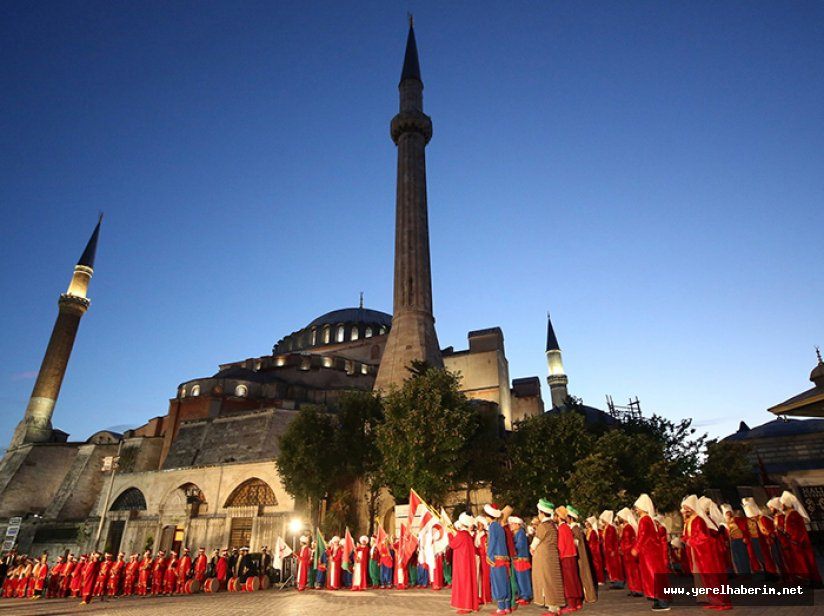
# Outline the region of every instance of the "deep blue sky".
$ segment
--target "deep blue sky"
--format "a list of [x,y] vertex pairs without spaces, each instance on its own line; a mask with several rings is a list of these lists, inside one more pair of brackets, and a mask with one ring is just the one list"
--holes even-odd
[[91,293],[92,305],[82,324],[53,423],[80,439],[102,427],[136,425],[164,412],[179,382],[215,372],[218,363],[267,354],[276,340],[329,310],[354,305],[363,290],[368,307],[391,311],[396,151],[389,137],[406,34],[406,10],[414,10],[427,107],[435,126],[427,154],[435,313],[441,344],[465,348],[467,331],[497,325],[503,328],[512,377],[544,375],[545,312],[551,309],[573,392],[593,406],[638,395],[644,409],[675,418],[690,416],[713,435],[726,435],[743,419],[754,425],[772,419],[764,409],[808,387],[816,343],[824,345],[824,257],[824,4],[817,2],[706,2],[556,3],[404,2],[313,2],[6,2],[0,9],[0,191],[4,301],[0,305],[0,443],[5,444],[23,412],[55,318],[56,304],[101,209],[106,213]]

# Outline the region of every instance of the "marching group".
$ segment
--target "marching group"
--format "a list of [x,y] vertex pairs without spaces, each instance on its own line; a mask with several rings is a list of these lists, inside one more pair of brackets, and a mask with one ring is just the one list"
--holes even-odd
[[245,583],[251,577],[267,572],[271,566],[271,557],[264,546],[259,558],[252,558],[248,548],[215,550],[208,556],[202,546],[193,557],[187,547],[179,553],[160,550],[155,556],[150,549],[145,551],[142,558],[135,553],[126,561],[126,554],[122,552],[115,557],[109,553],[92,552],[91,554],[58,556],[54,564],[48,563],[48,553],[43,553],[38,560],[10,552],[2,561],[2,598],[80,598],[83,605],[95,598],[102,600],[124,596],[159,596],[192,593],[213,581],[213,591],[224,590],[232,579]]
[[[496,614],[507,614],[530,602],[548,609],[542,616],[570,613],[598,600],[598,588],[625,589],[630,596],[649,599],[655,612],[669,610],[665,589],[672,574],[694,577],[695,586],[711,589],[697,600],[710,610],[732,609],[724,589],[731,577],[745,579],[762,572],[766,579],[820,588],[821,579],[806,526],[810,516],[791,492],[769,500],[763,511],[752,498],[744,498],[740,509],[692,494],[681,502],[682,531],[672,534],[648,495],[642,494],[631,507],[583,519],[573,505],[555,507],[547,498],[537,502],[538,515],[527,524],[509,508],[487,503],[478,517],[462,512],[453,525],[442,509],[440,517],[429,507],[416,537],[402,524],[400,538],[390,538],[378,524],[375,537],[362,536],[356,544],[347,531],[345,541],[335,536],[326,544],[318,531],[316,540],[303,535],[293,561],[297,591],[312,589],[341,590],[429,588],[433,590],[451,589],[451,604],[459,614],[468,614],[486,604],[496,604]],[[273,561],[265,546],[254,559],[245,548],[214,550],[209,557],[203,547],[192,557],[187,547],[180,554],[145,551],[144,557],[95,553],[61,556],[50,566],[46,552],[37,560],[9,552],[1,563],[2,598],[78,597],[86,604],[94,598],[188,594],[202,587],[212,592],[245,588],[248,582],[268,581]]]

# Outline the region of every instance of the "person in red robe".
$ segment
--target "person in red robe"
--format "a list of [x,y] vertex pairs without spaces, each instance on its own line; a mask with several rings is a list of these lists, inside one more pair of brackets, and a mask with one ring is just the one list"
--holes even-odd
[[601,538],[604,552],[604,561],[607,577],[607,581],[611,582],[612,588],[623,588],[625,583],[625,574],[620,552],[620,543],[617,530],[613,523],[615,513],[611,510],[604,510],[599,517],[599,521],[602,527],[601,530],[602,534]]
[[[690,559],[692,570],[699,574],[702,586],[719,589],[727,584],[727,577],[725,565],[717,547],[717,542],[710,531],[718,528],[715,523],[704,512],[695,495],[690,495],[682,502],[681,509],[684,520],[684,530],[683,539],[687,548],[690,552]],[[728,596],[717,589],[708,595],[709,607],[718,610],[725,610],[731,608]]]
[[565,506],[558,506],[555,511],[555,516],[559,520],[558,529],[558,546],[563,582],[563,589],[566,605],[560,610],[561,614],[580,610],[583,604],[583,590],[577,562],[578,554],[572,530],[569,524],[568,512]]
[[490,574],[490,565],[487,559],[487,555],[488,537],[486,527],[486,519],[479,515],[475,520],[476,530],[474,541],[476,548],[476,561],[478,564],[479,604],[484,605],[492,602],[492,594]]
[[357,591],[366,590],[368,586],[369,549],[369,539],[366,535],[359,538],[359,543],[355,548],[352,575],[352,582],[351,591]]
[[[778,570],[773,556],[769,537],[762,532],[761,512],[754,498],[750,497],[742,499],[742,505],[750,527],[751,541],[758,543],[760,553],[766,580],[770,581],[774,581],[778,579]],[[769,521],[770,526],[773,524]]]
[[96,551],[90,556],[83,569],[82,578],[80,588],[80,592],[82,599],[81,604],[87,604],[91,602],[94,592],[99,572],[100,564],[99,560],[100,556]]
[[655,511],[654,504],[649,496],[645,493],[640,495],[634,504],[634,508],[638,516],[638,527],[635,542],[630,554],[638,558],[639,567],[643,591],[646,598],[653,601],[653,611],[665,611],[669,609],[664,590],[669,572],[668,555],[665,562],[662,544],[668,549],[666,528],[663,539],[654,521]]
[[81,597],[82,583],[85,569],[88,562],[88,557],[85,555],[81,555],[72,572],[72,578],[69,586],[70,590],[71,596],[77,598]]
[[193,569],[194,578],[202,585],[206,578],[206,573],[208,566],[208,559],[205,547],[199,547],[198,552],[194,560]]
[[451,596],[450,604],[460,614],[468,614],[479,609],[478,585],[476,559],[476,548],[469,530],[475,520],[466,513],[461,513],[449,538],[449,546],[452,552],[452,573]]
[[780,499],[785,514],[784,525],[784,531],[790,547],[788,569],[790,576],[808,585],[818,588],[822,586],[822,579],[818,568],[810,539],[805,525],[810,519],[805,508],[792,492],[784,491]]
[[122,579],[126,566],[125,557],[125,553],[120,552],[116,561],[112,563],[109,571],[108,588],[108,594],[113,597],[121,595]]
[[601,585],[605,583],[604,558],[600,534],[598,531],[598,521],[593,515],[585,520],[585,538],[587,542],[591,556],[592,566],[595,571],[596,580],[597,584]]
[[215,568],[215,574],[221,590],[225,590],[227,583],[229,572],[228,549],[222,549]]
[[296,585],[298,591],[304,591],[310,583],[309,578],[309,571],[312,561],[312,551],[309,545],[309,538],[305,536],[300,536],[300,547],[296,555],[297,566]]
[[163,595],[174,595],[178,582],[178,569],[179,559],[177,554],[173,552],[171,554],[164,573],[163,586]]
[[60,583],[64,572],[65,564],[63,556],[62,555],[57,558],[56,564],[49,570],[50,577],[49,575],[46,591],[46,598],[56,598],[59,594]]
[[98,573],[94,589],[94,595],[102,599],[106,596],[109,573],[112,565],[112,556],[110,553],[106,553],[103,560],[99,564]]
[[330,539],[327,551],[327,566],[326,587],[330,590],[338,590],[341,585],[341,574],[343,554],[343,550],[340,544],[340,539],[337,535]]
[[152,590],[152,577],[153,563],[151,550],[146,550],[140,563],[138,571],[136,594],[140,596],[144,596]]
[[760,572],[762,568],[752,544],[752,539],[748,519],[744,516],[742,511],[738,510],[733,513],[733,522],[741,532],[743,541],[746,548],[751,572],[756,573]]
[[70,553],[67,558],[63,568],[63,573],[62,573],[58,590],[58,597],[63,598],[68,597],[71,592],[70,586],[72,581],[74,571],[77,565],[77,559],[74,555]]
[[666,566],[667,573],[672,573],[672,567],[670,549],[670,544],[669,529],[663,516],[657,515],[654,519],[656,526],[662,551],[662,559]]
[[770,516],[763,517],[770,519],[773,528],[772,539],[773,556],[783,581],[788,582],[790,578],[786,559],[790,549],[784,530],[785,517],[783,513],[780,497],[773,497],[767,502],[767,506]]
[[632,555],[632,550],[635,543],[637,524],[635,517],[627,507],[618,512],[616,519],[618,521],[620,532],[620,540],[619,547],[628,590],[630,595],[639,597],[643,595],[643,591],[638,564],[638,559]]
[[132,553],[129,561],[125,566],[123,580],[122,592],[123,596],[130,596],[134,593],[139,574],[140,563],[138,560],[138,554]]
[[192,569],[192,560],[189,548],[184,548],[183,555],[178,561],[177,570],[177,577],[175,591],[177,594],[181,594],[185,592],[185,585],[191,575]]
[[30,559],[26,558],[21,572],[18,578],[16,593],[17,598],[24,598],[31,595],[28,591],[33,591],[32,574],[35,563]]
[[152,565],[152,575],[151,579],[153,596],[162,595],[164,590],[164,582],[167,563],[164,550],[160,550],[157,555]]
[[46,588],[46,582],[49,571],[48,560],[48,553],[44,552],[41,556],[37,565],[36,571],[33,571],[33,592],[31,596],[38,599],[42,597]]

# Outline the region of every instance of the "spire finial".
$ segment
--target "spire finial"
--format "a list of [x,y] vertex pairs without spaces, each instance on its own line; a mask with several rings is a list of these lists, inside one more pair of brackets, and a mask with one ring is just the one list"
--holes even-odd
[[552,324],[549,311],[547,311],[547,340],[546,351],[548,352],[552,350],[560,350],[560,348]]
[[361,309],[363,309],[364,303],[364,295],[363,291],[360,292],[359,307]]
[[822,360],[822,357],[821,352],[819,346],[816,345],[815,348],[818,361],[819,364],[824,364],[824,360]]
[[413,13],[409,12],[408,11],[407,15],[409,23],[410,28],[413,28],[414,26],[414,17]]
[[422,82],[417,48],[414,31],[412,14],[408,13],[409,23],[409,29],[401,78],[401,82],[407,79],[413,79]]
[[100,228],[103,217],[103,212],[100,210],[97,224],[77,264],[78,265],[88,267],[92,269],[94,268],[94,264]]

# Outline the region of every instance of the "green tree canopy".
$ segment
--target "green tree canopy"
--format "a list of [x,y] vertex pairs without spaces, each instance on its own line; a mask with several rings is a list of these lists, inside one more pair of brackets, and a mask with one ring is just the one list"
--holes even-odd
[[741,485],[751,485],[756,483],[757,479],[750,457],[750,448],[748,444],[730,441],[719,441],[714,439],[708,442],[706,448],[706,455],[701,470],[702,479],[706,485],[724,491],[732,490]]
[[442,502],[448,491],[458,487],[465,474],[467,444],[478,426],[476,416],[466,397],[459,392],[459,376],[443,369],[414,365],[410,377],[401,388],[392,390],[384,399],[384,421],[376,429],[376,443],[382,460],[381,475],[383,482],[397,499],[404,501],[412,487],[423,497],[434,504]]

